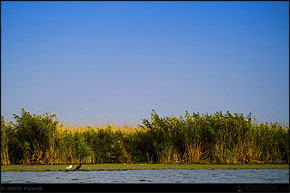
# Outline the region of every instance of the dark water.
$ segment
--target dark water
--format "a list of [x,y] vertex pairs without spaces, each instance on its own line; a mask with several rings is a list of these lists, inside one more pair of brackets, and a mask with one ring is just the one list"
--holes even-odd
[[254,169],[232,170],[191,170],[169,169],[167,170],[137,170],[115,171],[78,171],[64,172],[60,171],[40,172],[1,172],[1,182],[4,183],[289,183],[289,169]]

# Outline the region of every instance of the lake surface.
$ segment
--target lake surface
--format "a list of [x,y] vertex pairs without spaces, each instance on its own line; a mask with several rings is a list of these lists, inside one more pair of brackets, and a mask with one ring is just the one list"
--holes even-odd
[[168,170],[136,170],[114,171],[71,171],[67,172],[59,171],[37,172],[1,172],[1,183],[289,183],[289,169],[253,169],[231,170],[226,170],[222,169],[216,170],[208,170],[204,169],[196,170],[167,169]]

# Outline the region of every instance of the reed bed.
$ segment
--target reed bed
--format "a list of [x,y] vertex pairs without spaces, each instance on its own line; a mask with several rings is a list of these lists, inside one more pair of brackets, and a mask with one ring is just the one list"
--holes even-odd
[[31,115],[22,108],[22,116],[15,115],[15,123],[6,123],[1,115],[1,164],[73,164],[81,162],[85,164],[110,163],[156,163],[160,164],[199,163],[215,164],[276,163],[289,163],[289,125],[284,125],[280,123],[269,123],[257,122],[250,113],[247,117],[242,114],[226,112],[225,114],[218,112],[211,114],[185,113],[184,117],[161,117],[153,110],[150,119],[143,119],[140,125],[133,128],[127,125],[121,126],[112,125],[94,126],[76,126],[72,127],[64,126],[57,119],[55,114]]

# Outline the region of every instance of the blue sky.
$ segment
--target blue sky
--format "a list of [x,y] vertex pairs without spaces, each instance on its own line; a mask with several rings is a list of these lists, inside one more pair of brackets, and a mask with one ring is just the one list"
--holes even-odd
[[219,111],[241,112],[245,115],[251,112],[259,121],[276,121],[289,123],[289,2],[153,2],[36,2],[1,2],[1,112],[8,120],[12,120],[13,114],[20,114],[22,108],[31,113],[41,114],[48,111],[56,114],[65,123],[91,123],[139,124],[143,118],[149,118],[153,108],[161,116],[182,115],[187,112],[213,113]]

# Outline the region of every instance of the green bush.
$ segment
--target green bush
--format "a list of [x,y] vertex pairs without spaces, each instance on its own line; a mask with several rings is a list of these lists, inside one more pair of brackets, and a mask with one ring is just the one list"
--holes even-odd
[[10,129],[10,127],[8,123],[5,123],[4,118],[5,117],[1,116],[1,164],[8,164],[10,163],[8,151],[8,143],[9,133],[8,133]]
[[50,146],[52,146],[54,141],[54,136],[57,130],[56,129],[58,124],[58,120],[53,120],[55,117],[55,115],[46,114],[38,116],[39,115],[32,115],[27,112],[22,108],[22,116],[14,115],[14,117],[16,120],[16,124],[12,124],[10,136],[11,140],[10,146],[8,147],[11,154],[11,158],[13,159],[13,163],[22,163],[26,164],[33,163],[42,163],[45,157],[45,152],[49,151]]
[[143,119],[141,124],[135,130],[115,129],[109,125],[104,128],[93,128],[89,127],[75,130],[67,128],[63,128],[59,123],[55,116],[48,113],[41,115],[32,115],[23,109],[21,116],[13,115],[17,123],[5,123],[3,115],[1,118],[1,164],[76,164],[80,162],[89,164],[92,163],[289,163],[289,127],[278,123],[257,123],[250,113],[247,117],[242,114],[226,112],[224,115],[221,111],[213,114],[185,113],[184,117],[161,117],[153,110],[150,119]]

